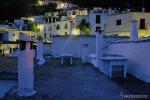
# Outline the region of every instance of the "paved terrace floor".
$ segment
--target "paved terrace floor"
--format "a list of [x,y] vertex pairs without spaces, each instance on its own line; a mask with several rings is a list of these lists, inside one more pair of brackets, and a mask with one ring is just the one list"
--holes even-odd
[[[55,59],[47,58],[45,64],[41,66],[38,66],[35,62],[35,90],[37,91],[36,95],[35,95],[31,97],[17,97],[16,92],[17,86],[12,89],[7,94],[3,99],[6,100],[124,100],[126,95],[144,95],[148,96],[146,98],[148,99],[150,95],[150,84],[147,84],[138,80],[133,77],[129,76],[127,80],[114,80],[109,78],[101,73],[98,69],[94,68],[91,64],[81,64],[81,61],[77,59],[74,59],[74,64],[73,66],[69,66],[61,65],[60,63],[60,59]],[[17,71],[17,59],[15,58],[0,57],[0,62],[1,60],[0,67],[0,71],[18,72]],[[132,100],[134,99],[129,99]]]

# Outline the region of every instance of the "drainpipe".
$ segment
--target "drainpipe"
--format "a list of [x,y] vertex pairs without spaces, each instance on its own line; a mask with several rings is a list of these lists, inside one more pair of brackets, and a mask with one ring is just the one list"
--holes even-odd
[[103,31],[99,30],[101,31],[97,31],[96,34],[96,66],[94,66],[98,68],[101,67],[102,63],[101,62],[101,58],[103,55]]
[[130,40],[133,41],[138,39],[138,21],[134,20],[132,21],[131,22],[131,29]]

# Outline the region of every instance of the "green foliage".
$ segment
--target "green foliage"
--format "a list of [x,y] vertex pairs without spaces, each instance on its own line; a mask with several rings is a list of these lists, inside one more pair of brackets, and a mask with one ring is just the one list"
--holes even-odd
[[79,26],[78,24],[76,28],[83,32],[84,32],[85,35],[89,35],[91,28],[90,24],[85,21],[87,20],[83,19],[82,19],[80,23],[79,22]]
[[37,32],[37,33],[41,31],[40,30],[38,27],[38,24],[31,21],[28,23],[27,29],[28,31]]

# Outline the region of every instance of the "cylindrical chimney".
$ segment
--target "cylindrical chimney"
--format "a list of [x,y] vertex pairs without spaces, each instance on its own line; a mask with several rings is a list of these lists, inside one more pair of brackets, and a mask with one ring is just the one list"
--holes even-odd
[[97,31],[96,36],[96,66],[94,66],[99,68],[101,65],[101,58],[103,55],[103,36],[102,31]]
[[134,40],[133,41],[138,39],[138,21],[134,20],[132,20],[131,23],[131,29],[130,40]]

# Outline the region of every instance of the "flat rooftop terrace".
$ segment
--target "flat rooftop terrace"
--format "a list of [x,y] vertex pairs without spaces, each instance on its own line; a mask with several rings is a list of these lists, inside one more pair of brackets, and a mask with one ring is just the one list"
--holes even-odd
[[[60,63],[60,59],[52,58],[46,58],[46,62],[43,66],[38,66],[35,61],[34,67],[35,81],[35,89],[37,92],[34,96],[30,97],[18,97],[16,93],[17,87],[18,86],[14,86],[4,97],[3,100],[115,100],[134,99],[128,96],[133,95],[136,97],[140,95],[145,96],[146,100],[150,98],[150,84],[145,83],[129,75],[127,79],[125,80],[117,80],[111,79],[102,73],[92,65],[90,64],[82,64],[80,60],[81,59],[73,59],[74,64],[72,66],[68,65],[61,65]],[[8,74],[12,73],[13,75],[11,76],[12,80],[16,80],[17,82],[17,58],[5,57],[0,57],[0,72],[4,74],[5,75],[0,75],[0,79],[5,79],[10,78]],[[7,74],[5,73],[10,72]]]

